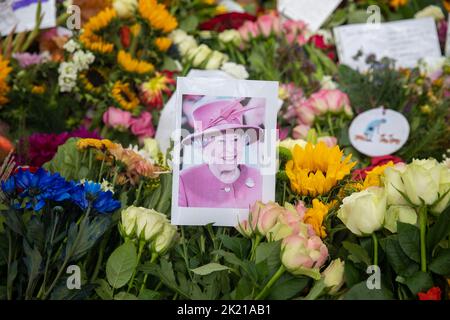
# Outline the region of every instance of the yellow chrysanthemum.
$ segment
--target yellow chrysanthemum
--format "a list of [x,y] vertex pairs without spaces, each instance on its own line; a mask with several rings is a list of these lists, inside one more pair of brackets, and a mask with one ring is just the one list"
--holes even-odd
[[88,149],[89,148],[93,148],[99,150],[111,150],[115,149],[118,145],[107,139],[101,139],[103,140],[91,138],[86,138],[84,139],[80,139],[77,143],[77,149],[82,150]]
[[134,59],[130,54],[122,50],[120,50],[117,56],[117,61],[122,68],[126,71],[131,73],[144,74],[151,72],[155,69],[154,68],[153,64],[146,62],[146,61]]
[[139,104],[139,100],[135,93],[132,91],[128,83],[123,83],[119,81],[117,81],[113,86],[111,94],[114,99],[123,109],[128,110],[132,110],[136,108]]
[[160,37],[155,39],[155,44],[161,52],[164,52],[168,50],[172,44],[172,40],[166,37]]
[[0,53],[0,106],[5,104],[9,101],[7,97],[8,92],[9,94],[10,88],[7,82],[7,78],[12,70],[12,69],[9,65],[9,61],[8,59],[4,59],[2,55]]
[[328,193],[337,183],[350,173],[350,170],[355,166],[356,162],[350,162],[351,154],[343,160],[343,153],[338,146],[330,148],[325,143],[321,142],[316,145],[309,143],[303,148],[295,144],[293,151],[293,159],[287,162],[286,167],[286,173],[290,181],[291,187],[293,191],[301,195],[316,197],[316,196]]
[[387,167],[391,167],[395,165],[392,161],[389,161],[389,162],[383,165],[379,166],[376,167],[366,173],[366,177],[362,185],[361,186],[361,190],[366,189],[370,187],[377,186],[381,186],[381,182],[380,178],[381,176],[384,172]]
[[95,16],[89,19],[89,21],[84,25],[84,29],[79,39],[82,44],[88,49],[95,52],[102,53],[108,53],[112,52],[114,48],[113,44],[106,41],[95,33],[96,32],[108,26],[111,22],[111,21],[117,17],[117,12],[112,8],[107,8],[101,11]]
[[173,31],[178,25],[176,18],[172,16],[163,4],[158,4],[157,0],[139,0],[138,7],[138,11],[141,17],[146,20],[149,26],[155,29],[160,30],[166,33]]
[[304,222],[311,225],[318,236],[325,238],[327,234],[324,225],[323,227],[323,222],[325,217],[328,213],[329,207],[321,202],[317,199],[313,199],[312,203],[313,207],[308,209],[307,210],[304,217]]
[[400,7],[405,6],[408,2],[408,0],[390,0],[390,6],[396,9]]

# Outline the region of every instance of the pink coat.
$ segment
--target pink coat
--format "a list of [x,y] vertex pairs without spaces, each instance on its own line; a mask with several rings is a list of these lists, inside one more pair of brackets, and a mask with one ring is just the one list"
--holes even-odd
[[221,181],[212,174],[207,164],[198,165],[181,171],[179,182],[179,207],[186,207],[224,208],[248,208],[262,198],[262,177],[260,173],[257,169],[243,165],[239,166],[241,173],[238,179],[233,184],[228,184]]

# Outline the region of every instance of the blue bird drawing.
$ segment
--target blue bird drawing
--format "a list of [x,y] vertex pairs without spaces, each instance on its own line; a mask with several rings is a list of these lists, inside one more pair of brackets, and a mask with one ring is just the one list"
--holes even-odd
[[387,122],[387,120],[385,119],[377,119],[372,121],[367,125],[367,126],[364,132],[364,134],[368,140],[368,141],[372,141],[373,136],[376,130],[378,132],[381,125]]

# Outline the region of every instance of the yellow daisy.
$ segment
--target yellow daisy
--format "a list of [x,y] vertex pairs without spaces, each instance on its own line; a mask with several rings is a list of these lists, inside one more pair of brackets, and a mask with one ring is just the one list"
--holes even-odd
[[325,143],[321,142],[316,145],[309,143],[303,148],[295,144],[293,151],[293,159],[287,162],[285,171],[290,181],[292,190],[300,195],[316,197],[316,196],[328,193],[337,183],[350,173],[350,171],[356,164],[356,162],[350,162],[351,154],[343,160],[343,153],[338,146],[330,148]]
[[117,56],[117,61],[122,68],[126,71],[131,73],[144,74],[151,72],[155,69],[154,68],[153,64],[146,62],[146,61],[134,59],[130,54],[122,50],[120,50]]
[[131,90],[129,84],[127,83],[122,83],[121,81],[117,81],[113,86],[111,94],[114,99],[123,109],[128,110],[132,110],[136,108],[139,104],[139,100],[135,93]]
[[172,16],[163,4],[158,4],[157,0],[139,0],[138,5],[138,11],[140,15],[147,23],[151,27],[155,29],[163,31],[164,33],[168,33],[174,30],[178,25],[176,18]]

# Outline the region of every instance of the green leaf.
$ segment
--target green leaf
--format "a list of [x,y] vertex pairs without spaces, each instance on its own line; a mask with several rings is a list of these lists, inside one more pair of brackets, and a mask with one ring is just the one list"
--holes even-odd
[[28,281],[26,294],[30,294],[34,288],[35,284],[34,283],[40,272],[42,260],[42,257],[39,251],[36,247],[31,248],[27,241],[25,239],[23,244],[25,256],[24,261],[27,269],[28,277]]
[[141,293],[140,291],[139,297],[138,295],[139,300],[159,300],[161,299],[161,295],[159,292],[152,290],[148,289],[144,289]]
[[403,251],[398,241],[398,236],[394,235],[386,238],[382,240],[384,244],[384,249],[388,261],[396,273],[403,276],[411,276],[412,274],[420,269],[419,265],[408,257]]
[[140,300],[134,295],[123,291],[118,293],[114,296],[114,300]]
[[103,279],[100,279],[95,282],[99,285],[95,288],[95,291],[99,297],[103,300],[113,300],[113,290],[107,281]]
[[305,277],[295,277],[287,273],[286,273],[274,284],[270,291],[269,295],[267,299],[272,300],[285,300],[290,299],[302,292],[309,282],[309,278]]
[[227,235],[223,234],[222,234],[218,236],[221,240],[224,247],[232,251],[236,256],[240,258],[245,258],[248,254],[248,250],[249,252],[251,242],[247,239],[245,238],[235,237],[231,237]]
[[137,259],[137,255],[135,246],[132,242],[128,241],[116,249],[114,251],[109,258],[106,265],[106,273],[107,279],[110,285],[114,288],[119,288],[125,285],[130,279],[138,263]]
[[196,15],[188,15],[185,20],[184,18],[180,24],[179,28],[187,32],[192,32],[196,30],[199,23],[199,21]]
[[352,261],[348,260],[345,262],[344,269],[344,274],[345,282],[348,287],[352,287],[354,285],[358,283],[362,280],[362,278],[360,270],[356,267]]
[[212,273],[226,270],[230,270],[230,268],[226,266],[216,263],[210,263],[194,269],[192,269],[192,273],[202,276],[208,275]]
[[400,246],[405,254],[411,259],[416,262],[420,264],[420,232],[418,228],[410,224],[403,223],[397,222],[398,237]]
[[392,300],[393,296],[392,292],[383,286],[379,289],[369,289],[367,286],[366,281],[362,281],[351,288],[344,296],[344,300]]
[[414,295],[418,295],[416,294],[420,292],[425,292],[432,287],[433,287],[433,280],[430,274],[420,271],[418,271],[406,279],[405,283]]
[[442,249],[429,265],[429,269],[435,273],[444,276],[450,276],[450,248],[446,248],[448,249]]
[[268,259],[270,257],[275,255],[278,259],[279,261],[281,246],[281,241],[276,241],[278,242],[264,242],[258,245],[257,249],[256,250],[256,256],[255,263],[257,264]]
[[433,226],[429,230],[427,237],[427,246],[430,251],[433,251],[440,241],[446,237],[450,232],[450,206],[440,214],[437,220]]
[[343,241],[343,246],[350,254],[348,258],[352,261],[356,263],[364,263],[367,265],[371,265],[371,260],[368,253],[364,248],[357,244],[346,241]]

